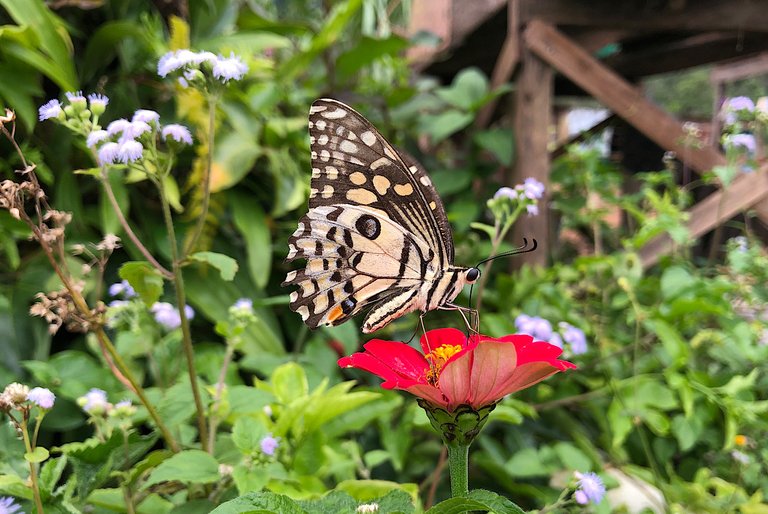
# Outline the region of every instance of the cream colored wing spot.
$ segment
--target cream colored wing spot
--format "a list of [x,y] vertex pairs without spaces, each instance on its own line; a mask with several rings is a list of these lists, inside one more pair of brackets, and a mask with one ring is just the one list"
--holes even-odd
[[430,209],[432,210],[436,209],[437,205],[436,202],[432,201],[429,204]]
[[326,199],[330,198],[333,194],[334,192],[334,188],[326,183],[320,196],[325,199]]
[[308,120],[308,128],[311,129],[314,127],[314,123],[310,120],[309,122]]
[[412,185],[408,183],[404,184],[401,184],[395,185],[393,189],[398,195],[403,196],[407,196],[412,194],[414,190],[413,189]]
[[295,257],[297,253],[297,249],[293,244],[289,244],[289,252],[286,258],[289,259],[291,259]]
[[358,149],[358,146],[354,143],[348,140],[342,140],[340,144],[339,143],[339,148],[344,152],[351,154],[357,153]]
[[339,172],[337,168],[333,166],[326,166],[325,169],[326,174],[329,179],[333,180],[337,178],[338,178]]
[[303,321],[306,321],[309,317],[309,311],[307,306],[301,306],[295,311],[301,316]]
[[318,156],[316,151],[312,150],[311,153],[311,159],[317,159]]
[[354,132],[350,131],[349,131],[347,135],[347,138],[352,141],[357,140],[357,136]]
[[350,174],[349,178],[352,183],[356,185],[364,185],[367,180],[367,178],[363,173],[359,172],[352,172],[354,173]]
[[[285,281],[288,282],[292,281],[296,278],[297,274],[297,272],[298,271],[294,270],[287,273]],[[292,299],[291,301],[296,301]]]
[[327,134],[322,134],[317,138],[317,142],[319,145],[323,145],[323,146],[327,144],[329,140],[329,138]]
[[[324,131],[327,125],[327,122],[323,120],[318,120],[314,124],[317,129],[321,131]],[[311,129],[311,124],[310,127]]]
[[316,113],[325,111],[327,108],[327,106],[319,105],[312,105],[310,108],[310,114],[314,114]]
[[393,160],[397,160],[397,158],[391,150],[386,146],[384,148],[384,154],[388,157]]
[[419,180],[423,186],[427,187],[431,186],[432,183],[428,176],[421,176]]
[[316,197],[318,193],[318,189],[314,188],[311,188],[310,193],[310,198],[314,198]]
[[341,119],[347,115],[347,111],[341,108],[337,108],[331,111],[324,110],[321,114],[322,117],[328,119]]
[[377,169],[382,166],[386,165],[391,164],[391,160],[385,157],[382,157],[372,162],[369,166],[370,169],[375,171]]
[[291,293],[289,297],[291,303],[293,303],[297,301],[299,297],[298,293],[295,291]]
[[328,306],[328,298],[326,294],[320,294],[314,298],[314,312],[318,312],[325,311]]
[[322,150],[319,155],[321,161],[326,162],[328,162],[330,159],[330,153],[326,150]]
[[373,185],[377,192],[380,196],[384,196],[390,187],[391,183],[385,176],[381,175],[375,175],[373,178]]
[[315,144],[316,140],[317,139],[313,136],[310,136],[310,144]]
[[418,170],[419,169],[415,166],[410,166],[409,169],[412,174],[416,174]]
[[368,205],[373,203],[377,201],[377,196],[372,192],[366,189],[360,188],[352,189],[347,191],[346,196],[347,199],[353,202],[364,205]]
[[312,175],[311,173],[312,178],[319,178],[321,174],[321,170],[318,168],[314,168],[313,166],[312,171]]
[[370,131],[365,131],[360,135],[360,139],[367,145],[369,146],[373,146],[377,140],[374,134]]

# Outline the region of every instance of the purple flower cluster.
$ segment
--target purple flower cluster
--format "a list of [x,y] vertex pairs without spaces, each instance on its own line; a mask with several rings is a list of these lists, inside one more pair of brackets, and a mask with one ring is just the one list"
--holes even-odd
[[[167,302],[156,302],[150,309],[154,316],[156,321],[161,325],[170,330],[176,329],[181,326],[181,318],[179,310],[174,306]],[[186,304],[185,308],[185,312],[187,319],[193,319],[195,314],[193,308]]]
[[213,77],[222,83],[226,83],[230,80],[241,80],[248,71],[248,66],[237,56],[232,53],[229,57],[218,56],[209,51],[195,52],[188,49],[184,49],[166,53],[159,60],[157,70],[158,76],[165,77],[174,72],[180,71],[183,76],[181,84],[185,86],[196,77],[195,71],[209,70]]
[[16,503],[14,498],[10,497],[0,497],[0,514],[23,514],[21,511],[21,506]]
[[126,279],[111,285],[108,290],[110,296],[120,296],[123,298],[132,298],[138,295],[133,288]]
[[552,324],[547,320],[538,316],[530,316],[526,314],[520,314],[515,320],[515,327],[521,333],[530,335],[537,340],[544,341],[564,349],[564,343],[569,345],[570,352],[574,355],[582,354],[587,352],[588,348],[586,336],[582,330],[565,322],[558,323],[559,332],[554,330]]
[[592,502],[596,504],[601,502],[605,495],[606,490],[602,479],[596,474],[592,472],[583,473],[575,472],[575,476],[578,480],[577,484],[578,486],[574,494],[574,498],[576,502],[583,505]]
[[539,212],[537,201],[542,198],[545,191],[545,185],[533,177],[529,177],[521,184],[516,185],[514,188],[506,187],[500,188],[494,195],[494,200],[505,198],[523,203],[527,213],[531,216],[537,215]]
[[279,446],[279,438],[276,438],[269,434],[260,440],[260,445],[261,451],[266,455],[270,456],[274,456],[276,451]]
[[55,395],[47,388],[36,387],[31,389],[27,395],[27,400],[35,404],[39,407],[47,410],[53,407],[55,400]]

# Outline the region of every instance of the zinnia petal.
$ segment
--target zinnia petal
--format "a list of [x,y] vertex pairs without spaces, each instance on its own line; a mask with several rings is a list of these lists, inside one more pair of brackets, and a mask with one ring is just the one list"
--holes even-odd
[[467,339],[465,334],[461,331],[455,328],[444,328],[427,331],[421,338],[420,341],[424,354],[427,354],[439,347],[445,345],[464,345]]
[[348,357],[344,357],[338,361],[340,367],[353,367],[371,372],[384,379],[383,387],[388,389],[397,388],[403,389],[417,383],[425,383],[426,375],[429,365],[423,355],[415,349],[404,343],[379,340],[372,340],[364,345],[366,352],[356,353]]
[[499,400],[507,394],[504,390],[504,382],[517,371],[517,351],[515,345],[508,342],[485,340],[479,343],[473,354],[474,360],[470,376],[472,396],[470,404],[475,408],[480,407]]

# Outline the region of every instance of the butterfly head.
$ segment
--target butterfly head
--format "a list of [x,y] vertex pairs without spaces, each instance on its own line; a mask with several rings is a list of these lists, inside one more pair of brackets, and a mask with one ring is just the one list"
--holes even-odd
[[480,270],[476,267],[472,267],[467,269],[465,273],[465,280],[466,284],[474,284],[479,278],[481,274]]

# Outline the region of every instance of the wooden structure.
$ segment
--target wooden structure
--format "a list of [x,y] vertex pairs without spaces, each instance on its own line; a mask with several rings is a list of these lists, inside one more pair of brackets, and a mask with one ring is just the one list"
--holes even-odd
[[[512,184],[530,175],[547,184],[552,151],[548,147],[548,133],[553,111],[553,98],[559,94],[591,96],[662,149],[675,152],[677,159],[698,173],[726,163],[714,140],[688,146],[681,122],[645,98],[635,83],[641,77],[709,63],[729,62],[716,70],[728,78],[768,63],[768,10],[760,2],[701,0],[634,0],[623,2],[600,0],[577,2],[570,0],[415,0],[411,32],[421,29],[432,30],[444,38],[443,46],[430,53],[420,49],[410,54],[417,66],[428,73],[449,79],[457,70],[470,65],[478,66],[492,77],[493,86],[515,79],[514,106],[518,162],[509,179]],[[693,238],[703,235],[739,212],[754,208],[763,222],[768,223],[768,167],[755,173],[741,176],[726,190],[718,190],[691,209],[689,227]],[[526,254],[529,263],[544,264],[548,255],[548,217],[544,208],[541,215],[530,220],[525,230],[534,233],[545,251]],[[671,241],[664,237],[651,241],[641,252],[642,263],[649,266],[672,247]],[[478,126],[489,124],[498,105],[492,104],[479,114]],[[614,51],[600,60],[594,52],[609,45]]]

